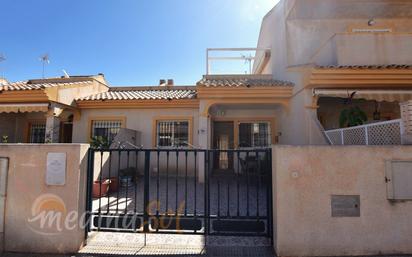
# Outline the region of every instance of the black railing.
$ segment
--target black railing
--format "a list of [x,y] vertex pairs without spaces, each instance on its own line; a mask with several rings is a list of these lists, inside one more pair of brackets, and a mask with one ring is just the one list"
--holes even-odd
[[[230,235],[251,235],[272,236],[272,208],[271,149],[235,150],[164,149],[116,149],[102,150],[90,149],[89,154],[87,204],[87,209],[92,221],[88,230],[137,232],[174,233]],[[215,162],[224,162],[223,166]]]

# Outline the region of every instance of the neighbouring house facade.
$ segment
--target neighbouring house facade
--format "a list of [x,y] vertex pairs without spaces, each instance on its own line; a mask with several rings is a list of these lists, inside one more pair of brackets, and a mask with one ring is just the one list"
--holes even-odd
[[68,78],[62,78],[40,79],[11,83],[6,81],[0,82],[0,128],[1,142],[6,143],[43,143],[47,142],[54,143],[72,143],[72,128],[75,117],[78,117],[79,111],[75,102],[76,98],[89,95],[93,93],[107,90],[108,86],[102,74],[96,76],[76,76]]
[[[270,48],[270,61],[264,62],[266,55],[260,53],[260,60],[257,61],[253,71],[268,74],[278,79],[289,81],[294,84],[293,93],[289,103],[289,112],[284,112],[284,118],[280,120],[282,128],[281,143],[298,145],[331,143],[332,144],[366,144],[368,130],[381,132],[374,136],[381,138],[394,129],[399,133],[401,113],[399,104],[411,99],[412,51],[411,38],[412,26],[412,3],[408,1],[370,1],[334,0],[330,1],[314,0],[301,1],[287,0],[281,2],[265,16],[262,24],[258,48]],[[339,120],[342,109],[348,109],[357,105],[367,114],[367,124],[393,120],[395,125],[369,127],[365,132],[362,128],[345,131],[327,131],[340,128]],[[377,140],[376,144],[400,144],[399,134],[395,140],[383,141]],[[266,67],[261,67],[260,63],[267,63]],[[327,130],[325,139],[323,130]],[[361,134],[366,137],[357,138]]]
[[[343,132],[337,131],[333,134],[328,134],[328,130],[339,129],[339,120],[342,110],[357,106],[367,115],[366,124],[398,119],[395,129],[400,126],[401,111],[400,104],[412,99],[412,59],[411,55],[412,4],[407,1],[360,1],[284,0],[271,10],[263,20],[257,48],[265,51],[257,51],[252,75],[205,75],[195,86],[175,86],[172,81],[162,81],[158,86],[144,87],[109,87],[102,75],[92,76],[66,77],[11,83],[3,81],[0,87],[0,135],[7,138],[6,142],[68,142],[79,143],[90,142],[91,138],[99,136],[112,140],[122,128],[137,131],[138,135],[126,138],[132,146],[147,148],[168,147],[184,147],[208,149],[231,149],[267,147],[276,143],[297,145],[320,144],[343,144],[342,140],[335,141],[337,133],[343,138]],[[222,157],[222,161],[215,164],[221,168],[230,168],[229,157]]]

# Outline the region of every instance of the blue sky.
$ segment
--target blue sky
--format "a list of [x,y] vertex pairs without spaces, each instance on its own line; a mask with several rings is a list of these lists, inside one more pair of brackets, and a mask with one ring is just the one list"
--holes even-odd
[[44,53],[48,53],[51,61],[46,70],[46,77],[61,76],[64,68],[70,75],[76,75],[104,73],[111,85],[150,85],[157,84],[160,78],[173,78],[176,84],[192,84],[199,80],[205,72],[205,49],[209,47],[256,47],[262,18],[275,4],[278,0],[62,0],[1,0],[0,7],[2,18],[0,25],[0,52],[8,59],[0,64],[0,76],[3,75],[10,81],[22,80],[42,77],[42,65],[38,58]]

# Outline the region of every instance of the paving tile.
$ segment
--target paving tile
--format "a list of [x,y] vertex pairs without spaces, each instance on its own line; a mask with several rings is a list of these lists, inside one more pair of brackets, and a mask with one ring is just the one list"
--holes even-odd
[[79,252],[80,256],[100,256],[104,255],[137,256],[156,256],[160,255],[167,256],[239,256],[273,256],[273,251],[269,239],[256,237],[233,237],[217,236],[187,235],[165,234],[137,234],[123,233],[101,232],[92,232],[89,237],[88,244]]

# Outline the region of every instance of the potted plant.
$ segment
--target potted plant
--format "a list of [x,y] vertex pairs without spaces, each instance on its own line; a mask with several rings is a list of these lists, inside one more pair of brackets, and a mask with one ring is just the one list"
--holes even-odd
[[90,143],[90,147],[94,149],[106,149],[110,148],[110,143],[107,137],[101,136],[95,136],[91,138]]
[[110,186],[109,184],[109,193],[117,192],[119,189],[119,181],[117,177],[112,177],[108,178]]
[[7,135],[3,135],[2,138],[2,143],[8,143],[8,136]]
[[110,180],[106,179],[102,180],[98,180],[94,181],[93,185],[92,194],[93,198],[98,198],[102,197],[107,196],[107,195],[109,191]]
[[340,126],[341,128],[346,127],[350,127],[363,125],[367,120],[367,116],[366,113],[357,106],[353,106],[355,107],[350,107],[341,111],[339,119]]

